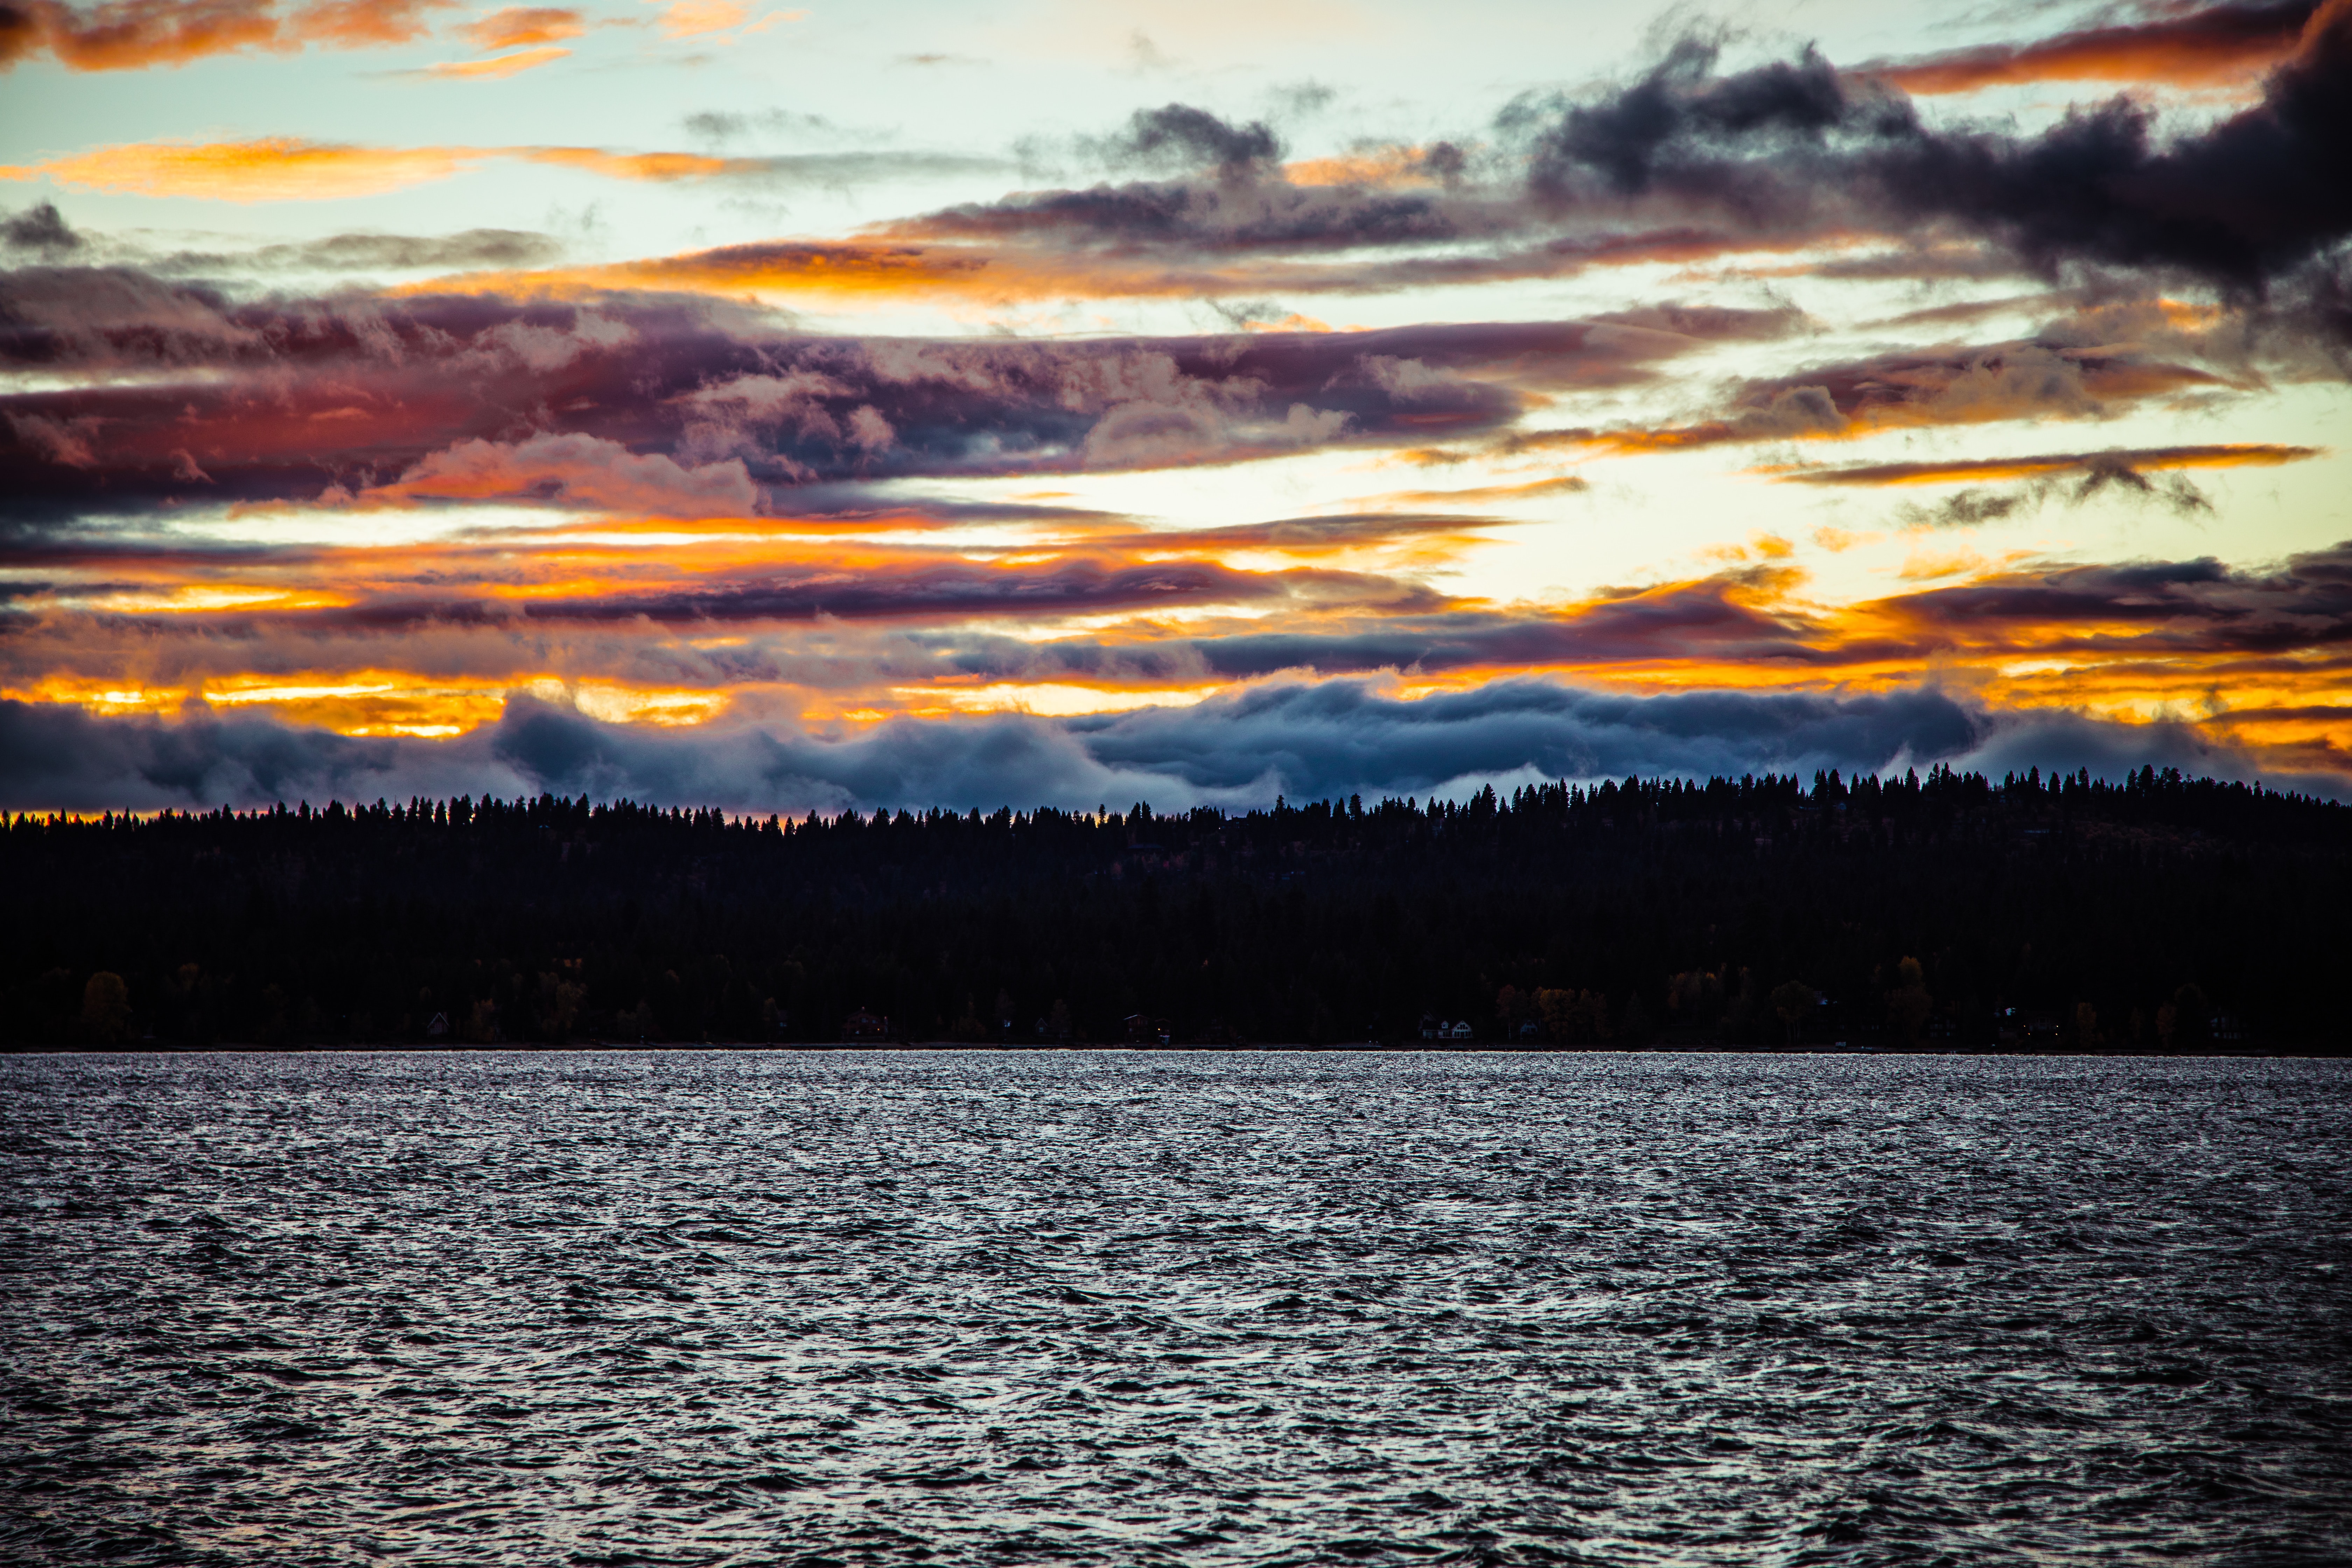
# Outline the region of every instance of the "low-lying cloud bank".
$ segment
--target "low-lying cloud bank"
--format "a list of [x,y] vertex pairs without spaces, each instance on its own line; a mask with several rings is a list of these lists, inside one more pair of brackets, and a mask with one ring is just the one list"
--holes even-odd
[[[664,730],[603,723],[567,707],[513,694],[498,721],[455,739],[356,739],[194,706],[175,720],[101,717],[67,707],[0,702],[0,807],[20,810],[181,809],[310,800],[577,794],[752,812],[1051,805],[1076,808],[1142,800],[1163,811],[1208,805],[1235,808],[1322,796],[1462,795],[1489,781],[1816,771],[1886,772],[1942,763],[1999,773],[2029,766],[2115,776],[2147,763],[2240,779],[2257,775],[2252,761],[2180,723],[2118,723],[2061,711],[1998,712],[1932,687],[1862,696],[1706,691],[1629,698],[1528,679],[1407,701],[1351,680],[1276,686],[1190,706],[1060,720],[1013,714],[949,721],[898,720],[838,738],[746,726]],[[2280,779],[2269,781],[2342,796],[2341,779]]]

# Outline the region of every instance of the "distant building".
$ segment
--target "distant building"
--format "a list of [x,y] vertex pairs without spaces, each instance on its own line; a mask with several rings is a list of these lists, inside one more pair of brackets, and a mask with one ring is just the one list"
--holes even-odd
[[426,1024],[425,1031],[425,1037],[429,1039],[439,1039],[446,1037],[450,1032],[450,1027],[446,1013],[436,1012]]
[[843,1026],[842,1037],[845,1041],[888,1040],[893,1035],[887,1016],[879,1016],[861,1007],[849,1015]]

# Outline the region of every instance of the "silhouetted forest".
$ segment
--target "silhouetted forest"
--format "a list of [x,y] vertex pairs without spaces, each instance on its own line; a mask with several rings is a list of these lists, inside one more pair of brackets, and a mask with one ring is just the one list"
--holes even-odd
[[1323,801],[1256,812],[887,812],[767,820],[553,797],[5,822],[0,856],[9,940],[0,978],[0,1038],[10,1044],[263,1045],[913,1040],[1417,1045],[1433,1032],[1456,1044],[2170,1050],[2345,1047],[2352,808],[2305,796],[2146,770],[2120,783],[2032,774],[1999,782],[1938,768],[1924,778],[1779,777],[1541,786],[1457,803]]

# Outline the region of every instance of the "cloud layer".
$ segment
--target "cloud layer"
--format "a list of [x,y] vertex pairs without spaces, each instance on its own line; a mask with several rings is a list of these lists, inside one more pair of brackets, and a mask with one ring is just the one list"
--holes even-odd
[[1023,716],[886,724],[842,739],[752,727],[663,732],[599,722],[567,706],[515,695],[495,722],[453,741],[357,740],[256,718],[113,719],[0,701],[0,806],[200,808],[299,798],[362,800],[424,795],[584,794],[755,812],[1048,804],[1072,809],[1141,798],[1160,810],[1293,799],[1466,793],[1485,781],[1814,771],[1876,772],[1936,763],[2116,771],[2150,763],[2244,777],[2245,760],[2179,726],[2108,724],[2064,713],[2021,722],[1928,688],[1857,698],[1718,692],[1628,699],[1539,681],[1500,681],[1477,692],[1402,702],[1349,681],[1276,688],[1181,709],[1060,721]]
[[[164,507],[191,500],[315,500],[330,488],[419,497],[456,468],[541,473],[562,453],[592,464],[660,459],[677,479],[678,503],[754,510],[753,483],[769,503],[803,483],[925,476],[1097,471],[1245,461],[1319,447],[1392,445],[1507,427],[1538,396],[1564,389],[1631,386],[1712,339],[1770,337],[1796,324],[1787,310],[1694,312],[1675,330],[1612,321],[1441,325],[1360,333],[1286,333],[1036,342],[859,340],[791,335],[698,302],[614,299],[575,305],[467,297],[239,303],[215,289],[127,269],[31,267],[5,276],[0,363],[92,377],[145,371],[144,383],[1,398],[0,476],[27,511]],[[732,464],[733,481],[684,476]]]

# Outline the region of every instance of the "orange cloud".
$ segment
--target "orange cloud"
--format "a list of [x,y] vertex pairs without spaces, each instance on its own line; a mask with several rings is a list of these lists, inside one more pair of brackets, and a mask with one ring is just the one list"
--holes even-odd
[[751,19],[751,7],[738,0],[646,0],[647,4],[660,4],[664,11],[658,24],[666,36],[675,40],[711,37],[739,28],[745,34],[761,31],[779,23],[801,19],[806,14],[799,11],[771,12],[753,23]]
[[570,49],[559,47],[541,47],[478,60],[438,63],[423,68],[419,74],[435,78],[462,79],[501,79],[567,57],[572,53]]
[[490,154],[471,148],[375,148],[310,142],[294,138],[265,138],[248,142],[218,143],[134,143],[101,148],[27,166],[0,167],[0,179],[24,180],[43,177],[68,188],[156,196],[188,196],[241,202],[329,199],[377,194],[447,177]]
[[1591,488],[1588,481],[1576,476],[1564,476],[1524,483],[1445,490],[1417,489],[1390,493],[1370,499],[1382,504],[1398,504],[1411,506],[1485,505],[1537,500],[1587,491]]
[[667,0],[659,24],[667,37],[687,38],[720,31],[740,25],[749,17],[749,7],[733,0]]
[[2142,24],[2082,29],[2022,46],[1990,45],[1857,71],[1916,95],[1938,95],[2049,80],[2082,80],[2211,88],[2243,84],[2293,55],[2321,6],[2309,0],[2285,0],[2272,4],[2233,2]]
[[530,162],[577,169],[606,177],[644,182],[667,182],[754,173],[764,166],[759,160],[733,159],[679,153],[616,153],[599,149],[580,147],[538,147],[503,150],[505,154]]
[[1278,321],[1267,321],[1245,320],[1241,322],[1242,331],[1254,333],[1307,332],[1325,333],[1334,330],[1328,322],[1297,312],[1290,312]]
[[426,32],[425,13],[452,8],[457,0],[313,0],[281,16],[272,0],[115,0],[91,8],[53,0],[18,0],[5,10],[11,25],[0,30],[0,70],[36,55],[47,54],[73,71],[93,71],[181,66],[206,57],[256,51],[291,54],[311,45],[342,49],[384,47],[411,41]]
[[[280,137],[218,143],[131,142],[21,166],[0,166],[0,179],[22,181],[44,177],[64,187],[114,193],[243,202],[326,200],[375,195],[445,179],[488,160],[510,159],[571,168],[612,178],[661,182],[755,173],[767,166],[760,161],[674,153],[623,153],[590,147],[373,147]],[[433,70],[452,75],[506,74],[569,52],[551,48]]]
[[508,6],[480,17],[458,30],[478,48],[485,52],[554,44],[583,36],[586,27],[581,11],[564,7]]
[[[1044,293],[1039,279],[995,266],[989,254],[961,254],[950,247],[851,242],[778,242],[750,245],[594,267],[519,272],[478,272],[436,281],[432,290],[558,297],[634,289],[738,294],[752,292],[804,295],[900,295],[924,291],[1011,299]],[[1078,270],[1064,268],[1075,289]]]
[[1293,185],[1306,187],[1353,185],[1389,188],[1434,184],[1461,170],[1462,153],[1448,144],[1436,148],[1391,144],[1362,149],[1344,154],[1294,162],[1282,166],[1282,175]]

